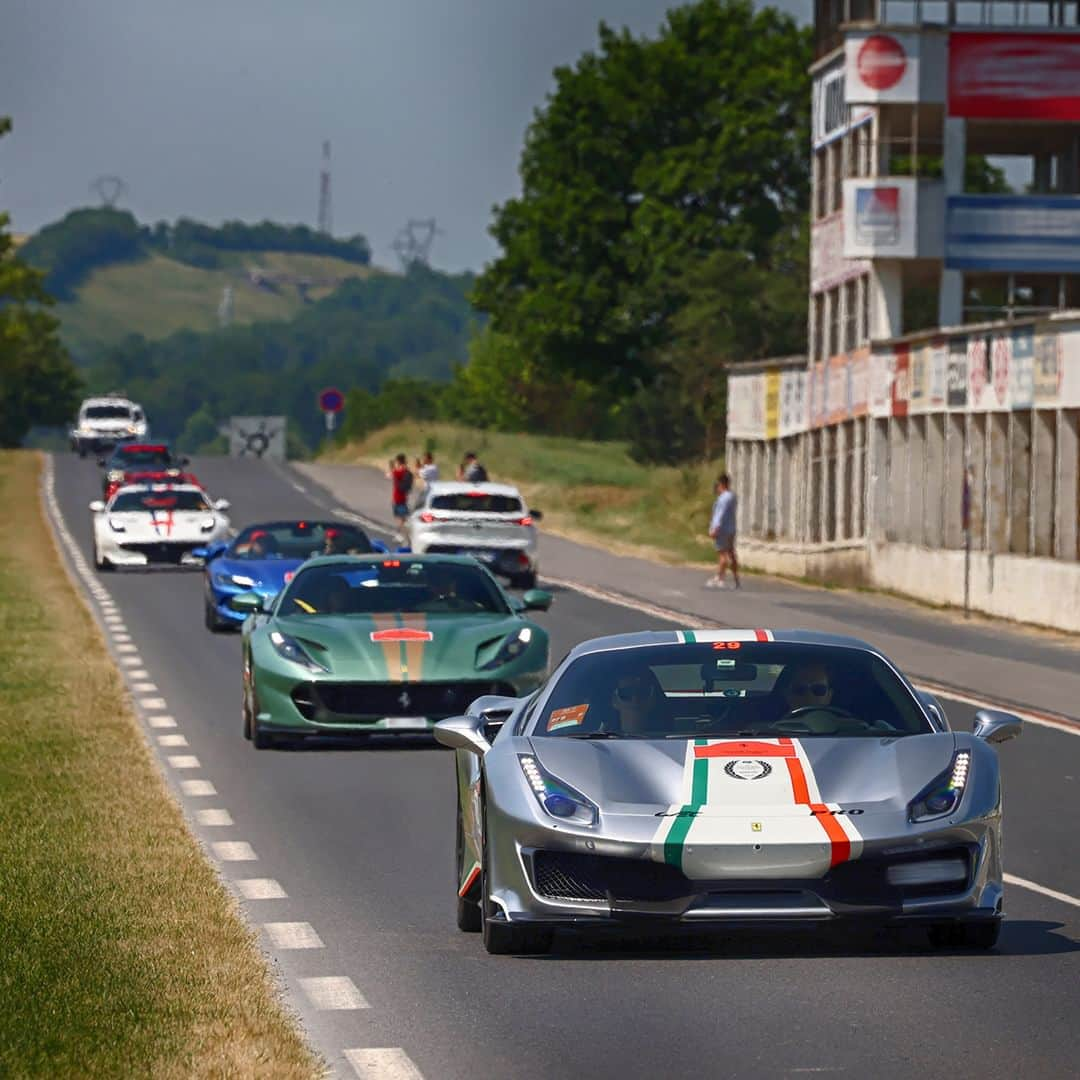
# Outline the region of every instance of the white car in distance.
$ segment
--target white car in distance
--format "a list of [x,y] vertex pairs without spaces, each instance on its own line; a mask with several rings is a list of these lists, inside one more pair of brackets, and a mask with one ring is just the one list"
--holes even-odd
[[501,483],[434,482],[423,491],[421,501],[406,520],[406,529],[409,545],[414,553],[470,554],[495,574],[508,579],[512,586],[528,589],[535,586],[538,571],[537,532],[534,522],[543,516],[538,510],[530,510],[516,487]]
[[224,512],[229,506],[228,500],[221,499],[211,502],[202,488],[189,484],[127,485],[118,489],[107,504],[99,499],[90,503],[93,521],[95,567],[100,571],[107,571],[119,566],[147,566],[153,563],[202,565],[202,561],[190,554],[192,549],[226,539],[230,534],[230,523]]
[[122,444],[146,439],[148,435],[148,424],[144,411],[140,405],[122,396],[111,395],[85,399],[81,405],[75,425],[68,434],[71,446],[81,457]]

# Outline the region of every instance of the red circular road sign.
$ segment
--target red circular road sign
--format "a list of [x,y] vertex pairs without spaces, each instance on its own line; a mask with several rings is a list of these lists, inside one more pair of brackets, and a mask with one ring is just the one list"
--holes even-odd
[[340,390],[333,388],[329,388],[324,390],[319,394],[318,401],[319,407],[323,412],[330,413],[339,413],[344,407],[344,396]]
[[857,59],[858,74],[863,83],[872,90],[883,91],[893,88],[902,78],[907,68],[907,59],[903,47],[895,38],[880,34],[874,34],[866,39],[859,51]]

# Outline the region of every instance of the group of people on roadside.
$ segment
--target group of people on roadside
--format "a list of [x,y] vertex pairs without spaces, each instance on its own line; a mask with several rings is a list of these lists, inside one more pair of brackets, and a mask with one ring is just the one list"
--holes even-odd
[[[414,459],[414,466],[410,468],[407,456],[402,452],[389,461],[386,476],[391,483],[392,511],[396,522],[403,523],[410,513],[410,502],[416,503],[412,496],[418,480],[422,491],[440,479],[440,470],[431,451],[425,451],[422,456]],[[471,483],[481,483],[489,481],[488,473],[474,451],[466,451],[458,467],[456,479]]]

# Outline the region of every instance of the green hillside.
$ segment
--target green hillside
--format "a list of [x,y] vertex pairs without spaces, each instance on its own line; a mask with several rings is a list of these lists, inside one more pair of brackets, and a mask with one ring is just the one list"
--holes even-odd
[[258,321],[291,319],[309,303],[323,299],[346,279],[370,277],[372,269],[336,257],[290,252],[254,251],[221,253],[221,268],[202,269],[154,252],[137,261],[115,263],[95,268],[75,290],[75,300],[56,305],[65,343],[82,360],[97,346],[113,344],[132,334],[140,334],[150,340],[163,338],[179,330],[209,331],[219,327],[219,311],[226,286],[232,286],[232,325],[244,325]]

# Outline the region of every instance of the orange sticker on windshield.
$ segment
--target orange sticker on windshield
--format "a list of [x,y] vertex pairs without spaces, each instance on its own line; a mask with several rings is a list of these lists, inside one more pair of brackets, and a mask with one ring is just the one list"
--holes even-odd
[[589,709],[588,703],[555,710],[550,715],[546,729],[549,732],[582,724]]

